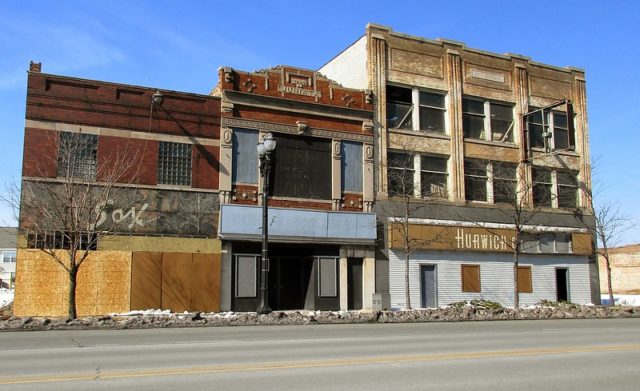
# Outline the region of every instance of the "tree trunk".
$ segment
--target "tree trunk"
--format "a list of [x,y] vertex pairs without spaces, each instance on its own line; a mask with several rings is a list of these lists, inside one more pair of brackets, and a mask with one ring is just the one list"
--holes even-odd
[[518,274],[519,260],[519,256],[517,248],[514,251],[514,308],[519,308],[519,291]]
[[408,250],[409,249],[405,249],[405,289],[406,305],[406,309],[409,310],[412,308],[411,303],[410,295],[409,274],[409,260],[410,256]]
[[71,319],[77,319],[76,302],[76,292],[77,272],[77,268],[72,259],[72,264],[70,265],[69,274],[69,286],[68,309],[68,317]]
[[610,303],[609,301],[609,305],[613,306],[616,304],[615,303],[612,286],[611,269],[611,265],[609,257],[608,251],[604,250],[606,251],[603,253],[605,260],[607,275],[607,285]]

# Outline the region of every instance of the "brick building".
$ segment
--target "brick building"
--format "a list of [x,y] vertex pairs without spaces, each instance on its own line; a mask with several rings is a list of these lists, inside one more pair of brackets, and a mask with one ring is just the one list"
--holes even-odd
[[376,238],[375,217],[371,212],[373,201],[373,141],[371,96],[364,91],[344,88],[313,71],[286,66],[251,73],[224,68],[219,71],[219,83],[215,91],[222,98],[220,164],[227,169],[220,171],[221,214],[220,235],[223,250],[222,267],[222,308],[238,311],[253,311],[258,305],[258,268],[260,259],[262,179],[258,173],[257,143],[269,132],[276,140],[273,170],[270,179],[269,222],[270,247],[269,284],[269,300],[271,309],[322,309],[327,310],[371,308],[375,284],[374,242]]
[[[382,268],[388,260],[388,277],[392,308],[405,306],[405,253],[398,223],[404,217],[402,184],[412,204],[407,237],[414,243],[408,270],[412,304],[423,307],[443,305],[460,300],[490,299],[512,306],[515,296],[514,276],[518,275],[520,303],[532,304],[542,300],[568,300],[578,303],[598,302],[598,271],[587,226],[594,222],[587,198],[591,185],[584,71],[576,68],[563,68],[537,63],[525,56],[496,54],[470,48],[459,42],[444,40],[432,40],[396,33],[387,27],[369,24],[363,36],[320,69],[321,73],[347,87],[372,90],[375,98],[374,131],[376,203],[374,209],[385,228],[384,254],[379,253],[377,261]],[[516,231],[522,230],[520,265],[516,270],[512,254]],[[513,212],[516,208],[528,216],[522,224],[515,222]]]
[[[197,310],[215,311],[219,309],[220,243],[217,239],[220,99],[216,97],[162,90],[163,101],[152,108],[152,97],[156,89],[52,75],[41,73],[40,64],[32,63],[28,76],[25,134],[22,181],[23,202],[37,183],[42,193],[65,185],[65,168],[58,155],[65,140],[82,140],[83,150],[75,161],[77,181],[99,185],[105,180],[102,168],[113,165],[116,157],[136,160],[131,170],[115,183],[121,195],[116,202],[107,201],[97,225],[114,226],[114,235],[98,239],[96,248],[79,271],[77,293],[78,315],[88,315],[127,311],[133,309],[168,308],[174,311]],[[15,315],[66,315],[69,279],[66,272],[43,252],[31,248],[39,241],[55,238],[57,228],[53,222],[50,231],[33,230],[28,208],[21,209],[16,291],[14,309]]]
[[[633,244],[609,249],[611,261],[611,271],[612,289],[614,294],[631,294],[633,295],[640,294],[640,244]],[[603,295],[608,294],[606,264],[603,256],[598,256],[600,275],[600,291]]]

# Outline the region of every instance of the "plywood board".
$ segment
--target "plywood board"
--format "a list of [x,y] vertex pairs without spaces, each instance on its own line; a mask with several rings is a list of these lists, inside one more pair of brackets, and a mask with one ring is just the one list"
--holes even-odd
[[132,256],[131,277],[131,310],[158,309],[162,308],[162,253],[156,252],[134,252]]
[[193,254],[191,277],[192,277],[191,292],[191,303],[190,307],[192,311],[215,312],[219,311],[220,305],[220,274],[221,258],[219,254],[199,254]]
[[169,309],[173,312],[182,312],[190,310],[191,296],[191,282],[192,254],[186,253],[163,253],[162,270],[162,308]]

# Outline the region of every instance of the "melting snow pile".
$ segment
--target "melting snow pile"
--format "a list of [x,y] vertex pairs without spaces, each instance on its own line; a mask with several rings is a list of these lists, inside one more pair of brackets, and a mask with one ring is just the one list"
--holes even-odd
[[[640,306],[640,295],[624,295],[614,294],[614,300],[616,305]],[[609,299],[609,294],[605,294],[601,296],[601,300],[603,305],[608,305],[610,300]]]
[[0,288],[0,307],[3,307],[8,304],[14,301],[14,292],[13,290],[9,290],[5,288]]

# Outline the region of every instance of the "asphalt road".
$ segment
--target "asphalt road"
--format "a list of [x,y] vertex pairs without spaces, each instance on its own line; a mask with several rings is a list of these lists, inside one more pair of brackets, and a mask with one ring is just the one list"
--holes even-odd
[[243,327],[174,329],[84,331],[0,332],[0,390],[105,390],[109,389],[172,390],[389,390],[634,390],[640,389],[640,319],[606,320],[516,321],[449,323]]

